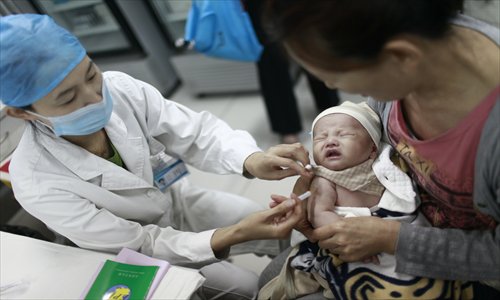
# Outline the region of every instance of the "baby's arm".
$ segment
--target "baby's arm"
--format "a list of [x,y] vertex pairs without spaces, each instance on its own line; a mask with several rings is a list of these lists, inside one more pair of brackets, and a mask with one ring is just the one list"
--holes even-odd
[[341,218],[340,216],[333,212],[337,198],[337,194],[334,183],[322,177],[317,176],[313,178],[310,188],[311,194],[308,200],[308,218],[315,229],[324,225],[329,224]]

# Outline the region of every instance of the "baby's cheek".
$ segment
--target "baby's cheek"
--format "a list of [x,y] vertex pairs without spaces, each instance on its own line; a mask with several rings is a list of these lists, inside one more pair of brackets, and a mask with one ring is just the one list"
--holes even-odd
[[322,159],[321,160],[321,155],[320,151],[314,151],[313,154],[313,158],[314,162],[317,162],[315,163],[320,164],[320,162]]

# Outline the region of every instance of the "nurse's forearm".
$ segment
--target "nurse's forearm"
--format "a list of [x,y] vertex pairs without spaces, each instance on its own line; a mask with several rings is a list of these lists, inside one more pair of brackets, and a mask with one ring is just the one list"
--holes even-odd
[[231,246],[247,241],[243,234],[239,224],[235,224],[227,227],[217,229],[212,236],[211,241],[211,246],[215,255],[215,257],[220,258],[225,258],[227,255]]
[[253,213],[241,220],[236,224],[215,230],[211,239],[211,247],[214,253],[217,258],[224,258],[228,255],[230,247],[234,245],[252,240],[271,239],[284,239],[288,237],[291,231],[297,223],[301,219],[303,214],[301,209],[301,205],[295,205],[301,201],[294,195],[295,199],[289,199],[279,204],[271,209]]

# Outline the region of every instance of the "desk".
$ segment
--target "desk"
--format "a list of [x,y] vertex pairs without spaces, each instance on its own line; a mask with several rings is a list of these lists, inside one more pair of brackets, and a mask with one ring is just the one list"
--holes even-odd
[[[1,260],[0,269],[0,282],[2,287],[14,283],[21,283],[17,286],[7,290],[0,295],[0,299],[78,299],[101,262],[107,259],[114,259],[115,255],[56,244],[0,231]],[[151,299],[187,299],[203,283],[204,279],[196,270],[174,266],[171,266]]]

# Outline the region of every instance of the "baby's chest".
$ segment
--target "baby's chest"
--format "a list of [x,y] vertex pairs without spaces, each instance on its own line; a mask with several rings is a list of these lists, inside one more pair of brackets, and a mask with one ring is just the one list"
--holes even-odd
[[336,186],[337,196],[336,206],[357,207],[371,207],[375,205],[379,202],[380,198],[379,196],[371,195],[363,192],[355,191],[351,191],[338,185]]

